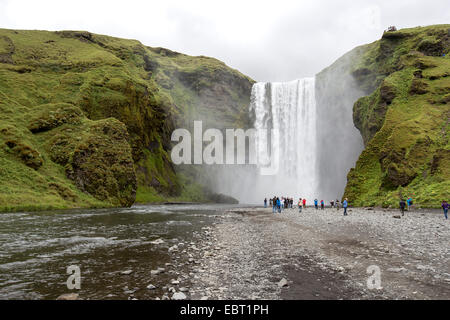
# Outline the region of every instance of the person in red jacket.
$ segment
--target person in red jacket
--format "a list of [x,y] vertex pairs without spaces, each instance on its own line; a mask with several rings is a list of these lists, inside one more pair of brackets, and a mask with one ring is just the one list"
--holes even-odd
[[302,201],[303,205],[303,208],[306,208],[306,200],[304,197]]

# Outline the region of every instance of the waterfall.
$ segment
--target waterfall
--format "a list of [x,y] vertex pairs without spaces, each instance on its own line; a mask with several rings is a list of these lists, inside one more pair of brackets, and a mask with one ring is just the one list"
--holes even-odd
[[252,89],[250,110],[255,116],[254,129],[275,129],[274,141],[270,141],[268,135],[258,133],[256,139],[256,153],[258,161],[260,167],[269,162],[270,156],[267,145],[272,145],[271,155],[279,154],[279,170],[274,176],[259,177],[265,181],[265,192],[268,197],[273,195],[294,197],[295,198],[304,197],[310,203],[317,195],[318,178],[317,157],[317,116],[315,96],[315,78],[305,78],[289,82],[255,83]]

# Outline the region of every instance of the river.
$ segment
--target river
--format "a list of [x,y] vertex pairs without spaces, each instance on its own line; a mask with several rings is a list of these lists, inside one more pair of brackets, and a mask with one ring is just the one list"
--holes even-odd
[[[0,299],[54,299],[61,294],[73,292],[67,288],[66,282],[68,278],[67,267],[75,265],[81,269],[81,289],[76,291],[85,299],[128,299],[133,296],[140,299],[153,298],[159,291],[159,286],[151,276],[149,271],[162,267],[183,270],[188,264],[181,248],[176,254],[170,254],[168,248],[176,244],[195,243],[195,235],[204,227],[214,223],[214,218],[221,215],[225,210],[236,206],[203,204],[199,205],[151,205],[114,209],[76,210],[24,213],[0,213]],[[166,283],[178,272],[172,271],[159,276],[157,282]],[[145,287],[151,282],[157,287],[156,291],[149,290]],[[130,274],[123,273],[130,270]]]

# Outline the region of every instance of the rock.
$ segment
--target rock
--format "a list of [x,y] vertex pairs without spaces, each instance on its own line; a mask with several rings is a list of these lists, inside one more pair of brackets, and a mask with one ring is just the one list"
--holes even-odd
[[393,217],[393,218],[397,219],[401,219],[401,216],[399,215],[395,215],[391,217]]
[[56,300],[79,300],[78,297],[79,299],[79,294],[74,293],[70,293],[68,294],[64,294],[57,297]]
[[177,280],[173,280],[172,279],[171,284],[176,285],[177,285],[181,282]]
[[160,238],[159,239],[152,241],[149,243],[157,245],[165,243],[164,242],[164,240]]
[[282,278],[278,284],[278,287],[282,288],[283,287],[287,286],[288,284],[287,280],[284,278],[283,279]]
[[128,275],[132,273],[134,271],[130,270],[124,270],[126,271],[122,271],[121,274],[122,275]]
[[168,252],[178,251],[178,247],[179,246],[175,245],[173,246],[168,249]]
[[159,270],[151,270],[151,275],[157,275],[161,273],[161,271]]
[[203,296],[199,299],[202,300],[207,300],[210,298],[207,296]]
[[396,268],[388,268],[387,271],[390,272],[395,272],[395,273],[407,271],[407,269],[402,267],[398,267]]
[[161,299],[162,300],[170,300],[170,299],[167,295],[163,295]]
[[178,290],[181,292],[185,292],[189,291],[189,289],[185,287],[182,287]]
[[185,294],[181,292],[177,292],[173,294],[172,299],[173,300],[185,300],[187,298]]
[[416,267],[419,271],[420,270],[424,271],[428,270],[433,272],[436,270],[432,267],[418,264]]
[[151,284],[150,283],[147,287],[147,289],[152,290],[156,289],[156,286],[155,286]]

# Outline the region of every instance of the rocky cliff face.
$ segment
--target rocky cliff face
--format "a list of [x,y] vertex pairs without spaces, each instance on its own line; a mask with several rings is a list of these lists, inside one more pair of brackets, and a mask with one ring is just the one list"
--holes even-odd
[[356,58],[350,71],[358,86],[366,95],[357,100],[353,108],[353,119],[356,126],[361,131],[365,146],[354,168],[349,171],[345,195],[355,205],[365,206],[370,205],[397,206],[399,197],[412,196],[416,204],[424,206],[438,206],[441,200],[448,198],[450,187],[449,136],[450,114],[449,100],[450,90],[450,58],[448,54],[450,50],[450,25],[433,26],[399,30],[395,32],[385,32],[381,40],[363,47],[360,55]]
[[205,200],[204,190],[173,166],[168,153],[171,147],[170,135],[176,126],[189,126],[191,121],[205,119],[211,124],[245,123],[252,80],[212,58],[188,56],[165,49],[147,47],[134,40],[126,40],[83,32],[66,31],[60,32],[4,30],[0,29],[0,108],[2,115],[0,122],[0,209],[6,210],[131,205],[137,199],[143,202],[177,198],[185,200]]

